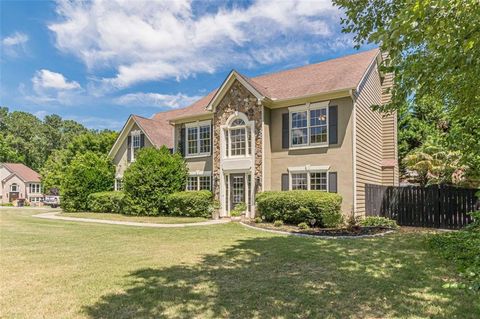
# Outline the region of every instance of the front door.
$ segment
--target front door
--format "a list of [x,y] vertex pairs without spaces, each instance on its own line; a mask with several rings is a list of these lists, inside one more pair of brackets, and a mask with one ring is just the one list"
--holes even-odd
[[10,192],[9,198],[9,202],[12,202],[18,199],[19,197],[19,192]]
[[230,177],[230,209],[233,210],[237,204],[241,203],[245,203],[245,174],[231,174]]

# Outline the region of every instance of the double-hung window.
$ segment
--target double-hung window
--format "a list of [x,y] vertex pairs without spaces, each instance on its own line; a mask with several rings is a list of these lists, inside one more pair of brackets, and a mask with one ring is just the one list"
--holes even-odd
[[197,172],[192,174],[188,177],[187,182],[186,189],[189,191],[207,190],[211,190],[211,172]]
[[210,121],[200,122],[190,123],[186,125],[185,135],[186,145],[186,156],[201,156],[210,155],[211,151],[211,125]]
[[34,183],[30,184],[29,185],[29,193],[41,193],[41,188],[40,184]]
[[244,120],[240,118],[235,118],[229,125],[225,130],[226,150],[226,157],[243,157],[251,155],[251,136],[250,132],[251,126],[247,124]]
[[298,147],[319,146],[328,144],[328,108],[321,103],[317,104],[311,103],[290,108],[290,146],[294,148]]
[[137,130],[135,131],[133,131],[130,133],[131,137],[131,161],[133,162],[135,159],[137,155],[139,149],[142,147],[141,142],[141,131]]
[[290,190],[311,190],[328,191],[328,176],[327,167],[317,167],[306,165],[308,166],[302,167],[289,168],[290,178]]

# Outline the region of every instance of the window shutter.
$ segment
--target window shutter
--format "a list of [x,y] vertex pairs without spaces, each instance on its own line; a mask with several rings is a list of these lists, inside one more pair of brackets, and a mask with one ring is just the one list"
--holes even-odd
[[282,116],[282,148],[287,149],[289,148],[289,113],[283,113]]
[[213,134],[214,136],[213,129],[213,124],[211,124],[210,129],[210,139],[211,145],[210,150],[210,154],[213,154]]
[[333,193],[337,193],[337,172],[329,172],[328,175],[328,191]]
[[140,146],[142,149],[145,145],[145,134],[141,133],[140,136]]
[[337,144],[338,142],[338,106],[330,106],[328,115],[329,117],[329,144]]
[[131,162],[132,157],[130,156],[132,155],[131,152],[131,137],[132,136],[128,135],[127,140],[127,161],[130,162]]
[[178,146],[178,150],[182,156],[185,156],[185,128],[181,128],[180,133],[180,137]]
[[289,189],[289,174],[282,174],[281,177],[281,190],[284,191],[288,191]]

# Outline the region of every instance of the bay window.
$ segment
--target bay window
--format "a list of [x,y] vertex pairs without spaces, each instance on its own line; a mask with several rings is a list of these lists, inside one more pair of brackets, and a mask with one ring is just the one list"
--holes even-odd
[[210,121],[200,122],[190,123],[186,125],[185,135],[186,145],[186,155],[194,157],[195,156],[203,156],[210,155],[211,151],[211,125]]
[[328,107],[324,106],[324,103],[313,104],[307,103],[309,104],[290,108],[290,147],[303,147],[324,145],[328,144]]

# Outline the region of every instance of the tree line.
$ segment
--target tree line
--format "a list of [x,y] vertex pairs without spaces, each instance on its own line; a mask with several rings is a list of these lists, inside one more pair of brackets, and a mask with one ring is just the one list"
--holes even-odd
[[102,161],[107,161],[107,155],[117,136],[116,132],[109,130],[94,130],[88,129],[76,121],[63,119],[58,115],[54,114],[45,116],[43,120],[28,112],[18,111],[10,112],[8,108],[0,107],[0,162],[9,162],[22,163],[42,174],[42,182],[45,193],[61,191],[62,183],[65,179],[66,172],[73,160],[84,154],[94,154],[89,156],[97,157]]

